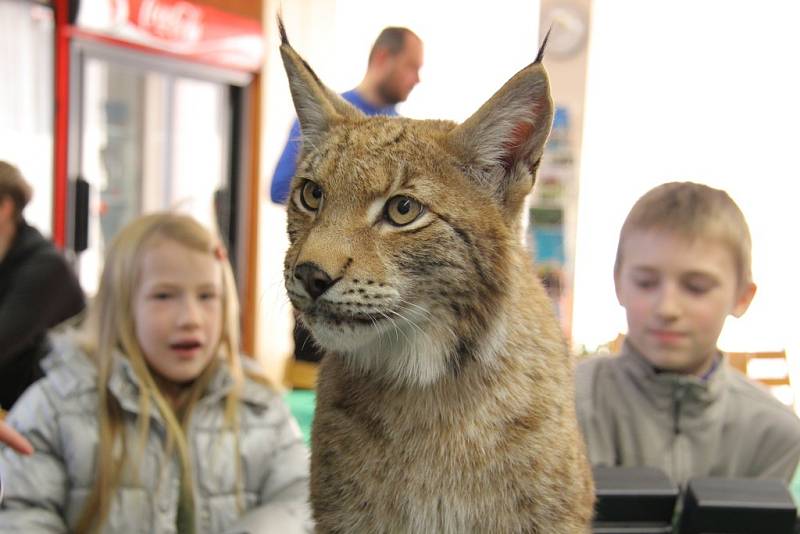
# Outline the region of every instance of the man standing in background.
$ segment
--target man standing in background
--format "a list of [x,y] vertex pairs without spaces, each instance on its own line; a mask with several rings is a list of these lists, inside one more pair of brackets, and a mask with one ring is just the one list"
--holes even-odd
[[[379,34],[369,54],[367,70],[361,83],[354,89],[343,93],[342,97],[367,115],[378,115],[397,116],[396,104],[405,101],[419,80],[419,71],[423,63],[423,44],[419,37],[409,29],[401,27],[387,27]],[[286,203],[289,193],[290,182],[295,173],[295,168],[301,142],[301,134],[298,121],[294,120],[287,143],[280,157],[271,182],[271,200],[276,203]]]

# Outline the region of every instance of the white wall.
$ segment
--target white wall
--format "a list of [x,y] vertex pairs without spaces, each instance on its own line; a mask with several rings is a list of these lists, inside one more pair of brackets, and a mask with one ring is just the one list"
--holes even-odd
[[332,25],[328,23],[334,17],[335,0],[266,0],[264,26],[267,37],[267,56],[262,81],[262,137],[261,156],[262,174],[260,195],[262,202],[260,210],[256,313],[256,353],[276,381],[282,379],[285,361],[292,353],[291,327],[293,323],[290,304],[283,285],[283,257],[288,246],[288,240],[285,229],[286,223],[285,208],[269,201],[269,191],[272,173],[285,143],[294,114],[288,86],[278,50],[280,40],[276,26],[276,14],[280,7],[291,43],[305,54],[307,60],[314,65],[331,61],[327,55],[329,48],[323,44],[331,39]]
[[6,161],[17,166],[33,190],[33,196],[24,213],[26,220],[47,236],[52,235],[53,183],[53,15],[50,9],[27,2],[0,2],[0,160]]
[[613,293],[612,270],[619,228],[632,203],[647,190],[664,181],[691,180],[726,189],[747,216],[753,238],[753,272],[760,289],[750,309],[742,319],[728,321],[720,342],[721,349],[737,351],[788,349],[790,357],[800,349],[800,335],[796,317],[798,296],[798,199],[800,123],[800,82],[797,72],[797,55],[800,50],[800,3],[769,0],[754,2],[732,2],[725,0],[595,0],[589,56],[578,224],[573,340],[591,349],[625,331],[625,319]]
[[[539,1],[533,0],[496,0],[490,4],[482,1],[376,0],[369,2],[354,0],[284,0],[281,4],[288,35],[293,45],[307,60],[326,84],[340,93],[359,84],[364,72],[369,49],[380,30],[387,25],[408,26],[421,37],[425,45],[425,65],[421,73],[422,80],[407,102],[398,107],[401,113],[414,118],[443,118],[461,121],[473,112],[516,72],[534,59],[538,48]],[[267,197],[273,169],[285,141],[294,112],[277,50],[278,39],[274,21],[279,2],[268,0],[265,23],[268,40],[268,56],[264,79],[264,122],[262,153],[263,178],[259,285],[258,352],[278,373],[282,361],[292,350],[289,334],[290,308],[283,288],[282,261],[287,244],[283,208],[272,204]]]

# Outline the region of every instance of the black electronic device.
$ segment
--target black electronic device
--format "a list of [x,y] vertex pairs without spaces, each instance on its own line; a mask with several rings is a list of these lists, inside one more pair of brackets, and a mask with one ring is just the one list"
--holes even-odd
[[793,534],[797,515],[796,507],[786,485],[777,480],[703,478],[690,480],[684,497],[680,523],[679,534]]
[[660,469],[646,467],[621,467],[593,466],[596,496],[595,518],[593,525],[593,534],[670,534],[672,530],[672,521],[679,490]]

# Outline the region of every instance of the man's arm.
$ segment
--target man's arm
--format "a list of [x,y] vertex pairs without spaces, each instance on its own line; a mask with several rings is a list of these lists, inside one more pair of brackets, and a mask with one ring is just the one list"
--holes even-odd
[[288,140],[284,149],[280,157],[273,176],[271,184],[271,200],[276,203],[285,204],[288,198],[291,181],[295,173],[297,159],[301,142],[301,135],[299,123],[296,119],[291,128]]

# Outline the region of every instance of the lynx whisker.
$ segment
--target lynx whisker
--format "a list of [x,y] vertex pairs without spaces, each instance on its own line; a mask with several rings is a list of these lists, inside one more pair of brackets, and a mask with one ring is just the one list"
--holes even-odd
[[377,332],[381,331],[380,330],[375,320],[372,316],[373,315],[367,315],[367,316],[371,322],[374,330]]
[[421,312],[428,316],[431,319],[432,315],[430,311],[420,306],[401,297],[398,297],[398,300],[403,303],[413,307],[417,309]]
[[[392,313],[396,315],[420,332],[419,333],[424,336],[428,334],[418,325],[414,321],[402,314],[398,312],[393,310],[388,310]],[[407,310],[407,308],[401,308],[402,309]]]
[[311,337],[312,336],[306,336],[301,346],[300,351],[301,353],[305,348],[307,343],[310,341]]
[[[396,321],[384,313],[380,311],[376,312],[378,313],[384,317],[391,322],[395,330],[396,342],[399,343],[399,334],[397,333],[402,333],[404,337],[408,340],[408,338],[405,334],[398,326],[396,322]],[[392,310],[387,310],[390,311]]]

